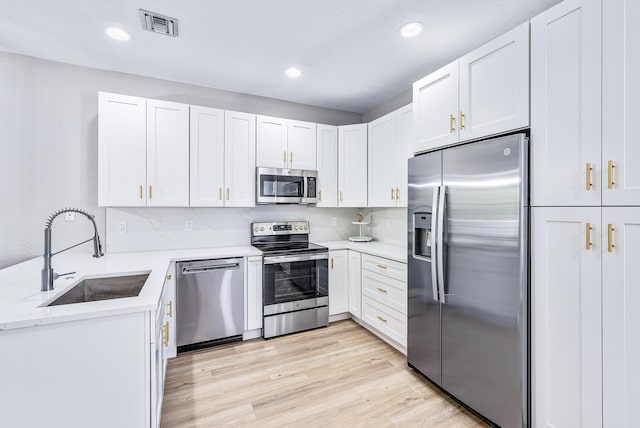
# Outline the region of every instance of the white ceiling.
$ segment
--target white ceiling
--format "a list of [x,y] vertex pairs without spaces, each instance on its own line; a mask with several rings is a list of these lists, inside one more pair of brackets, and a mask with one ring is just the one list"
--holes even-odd
[[[23,54],[68,63],[153,77],[362,113],[409,88],[412,82],[519,24],[561,0],[180,0],[0,0],[0,50]],[[139,7],[178,18],[180,37],[176,39],[141,30],[138,13]],[[414,20],[422,21],[426,27],[421,35],[413,39],[400,38],[397,30],[402,24]],[[133,40],[125,43],[113,41],[104,35],[102,28],[110,25],[120,26],[132,33]],[[295,80],[284,77],[283,70],[293,64],[302,69],[302,77]]]

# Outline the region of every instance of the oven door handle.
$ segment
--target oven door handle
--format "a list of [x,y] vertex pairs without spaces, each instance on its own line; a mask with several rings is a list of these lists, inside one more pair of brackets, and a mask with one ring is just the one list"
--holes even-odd
[[267,265],[272,264],[295,262],[309,261],[318,260],[328,260],[328,253],[322,253],[320,254],[308,254],[298,255],[270,256],[264,257],[263,264]]

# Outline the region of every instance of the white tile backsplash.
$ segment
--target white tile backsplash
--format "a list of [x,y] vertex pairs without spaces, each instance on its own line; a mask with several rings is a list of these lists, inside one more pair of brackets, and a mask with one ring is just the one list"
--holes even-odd
[[359,211],[364,216],[365,220],[371,222],[368,232],[375,240],[386,244],[406,247],[407,243],[407,208],[368,208],[363,210]]
[[[158,250],[250,245],[250,223],[264,221],[309,220],[311,229],[310,240],[315,241],[341,240],[357,234],[357,227],[350,223],[356,219],[356,209],[342,208],[316,208],[311,206],[293,205],[266,205],[253,208],[110,208],[106,208],[106,248],[108,252],[149,251]],[[193,222],[193,231],[186,231],[187,222]],[[337,225],[332,225],[332,217],[337,218]],[[119,233],[125,223],[126,233]]]

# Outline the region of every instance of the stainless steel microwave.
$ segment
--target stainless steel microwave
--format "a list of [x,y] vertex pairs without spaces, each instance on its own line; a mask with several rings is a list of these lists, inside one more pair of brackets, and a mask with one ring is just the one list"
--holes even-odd
[[305,170],[258,167],[256,173],[256,204],[306,204],[317,203],[317,171],[313,170]]

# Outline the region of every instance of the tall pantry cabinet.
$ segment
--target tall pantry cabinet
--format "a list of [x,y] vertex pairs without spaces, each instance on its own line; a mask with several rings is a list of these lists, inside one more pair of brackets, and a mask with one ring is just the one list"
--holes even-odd
[[531,20],[531,147],[532,267],[532,393],[534,426],[633,427],[640,418],[640,331],[638,275],[640,271],[640,167],[640,142],[632,131],[632,124],[640,109],[638,76],[640,72],[640,31],[636,24],[640,18],[640,5],[632,0],[566,0]]

